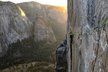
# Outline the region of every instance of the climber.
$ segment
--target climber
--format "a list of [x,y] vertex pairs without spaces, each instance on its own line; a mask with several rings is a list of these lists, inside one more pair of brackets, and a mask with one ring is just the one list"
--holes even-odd
[[67,66],[66,54],[67,52],[66,53],[67,49],[67,46],[66,48],[67,44],[67,39],[66,39],[62,42],[64,43],[62,43],[57,47],[56,54],[56,61],[57,59],[56,68],[56,72],[66,72]]

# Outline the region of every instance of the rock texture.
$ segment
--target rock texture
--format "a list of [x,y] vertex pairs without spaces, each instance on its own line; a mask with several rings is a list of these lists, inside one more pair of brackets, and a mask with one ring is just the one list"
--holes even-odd
[[14,3],[8,2],[5,3],[4,1],[4,3],[0,2],[0,57],[4,55],[8,49],[8,45],[14,43],[18,41],[16,40],[20,40],[20,41],[24,39],[25,38],[26,38],[30,37],[31,33],[31,28],[32,24],[28,19],[26,16],[22,16],[22,15],[21,11],[22,12],[20,7],[15,5]]
[[[42,22],[43,25],[47,25],[47,28],[42,30],[45,31],[46,31],[47,34],[47,31],[50,31],[54,33],[56,40],[57,41],[62,41],[64,37],[64,36],[66,33],[66,10],[62,7],[56,7],[52,6],[44,5],[34,2],[24,2],[26,3],[22,3],[18,4],[25,12],[26,13],[28,18],[32,21],[33,24],[35,24],[35,27],[38,27],[34,29],[36,35],[37,33],[38,35],[41,34],[39,33],[43,31],[40,29],[41,31],[40,31],[39,30],[40,26],[39,26]],[[41,38],[40,35],[38,38],[38,39]],[[50,26],[51,28],[52,29],[49,28]],[[41,22],[40,24],[38,23]],[[50,34],[52,34],[51,32]]]
[[[71,32],[72,32],[74,36],[72,50],[72,71],[75,72],[108,72],[108,0],[70,0],[68,1],[70,2],[68,6],[69,12],[68,10],[69,16],[69,21],[70,25],[72,28]],[[72,13],[73,11],[73,15]],[[75,18],[75,22],[74,20]]]
[[[54,53],[53,47],[54,49],[57,44],[58,43],[54,43],[60,41],[63,39],[65,33],[65,28],[64,30],[61,26],[65,27],[67,25],[64,25],[64,24],[66,20],[64,16],[66,13],[63,12],[62,8],[43,5],[42,5],[38,3],[33,2],[27,3],[15,4],[11,2],[0,2],[0,69],[3,69],[8,67],[11,66],[18,64],[27,63],[34,61],[41,61],[50,62],[51,54],[52,49]],[[58,19],[56,19],[53,14],[55,14],[56,17],[59,17]],[[56,30],[56,27],[58,27],[58,30]],[[60,37],[61,33],[63,36],[61,37]],[[58,38],[61,38],[58,41],[57,40]],[[62,23],[60,20],[62,20],[63,19]],[[61,17],[61,19],[59,19],[60,17]],[[55,12],[52,12],[53,11]],[[57,35],[58,34],[60,35]]]

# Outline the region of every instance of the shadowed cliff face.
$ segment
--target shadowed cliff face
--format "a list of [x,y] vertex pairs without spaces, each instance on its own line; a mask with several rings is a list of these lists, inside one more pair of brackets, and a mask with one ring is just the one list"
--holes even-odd
[[25,48],[27,47],[21,46],[21,42],[26,39],[29,39],[32,35],[32,24],[28,19],[26,16],[26,15],[21,8],[13,3],[9,2],[0,2],[0,68],[5,68],[7,66],[12,65],[15,61],[15,59],[19,57],[23,57],[22,55],[23,51],[22,54],[20,50],[21,48]]
[[[26,63],[34,61],[43,61],[50,62],[51,54],[51,52],[52,50],[54,54],[54,50],[52,49],[56,48],[57,44],[54,42],[60,42],[63,38],[65,33],[65,29],[63,29],[63,27],[65,28],[64,22],[65,24],[66,18],[63,16],[67,13],[62,12],[61,7],[60,9],[55,7],[50,6],[46,6],[36,3],[32,2],[32,3],[17,4],[17,5],[13,3],[9,2],[0,2],[0,69],[3,69],[16,64],[23,63],[27,62]],[[55,15],[58,19],[57,20],[54,16],[55,13]],[[62,18],[64,20],[61,22]],[[56,27],[58,27],[57,29],[56,31]],[[61,20],[60,18],[61,16]],[[54,11],[56,12],[53,12]]]
[[26,38],[30,37],[31,33],[30,31],[31,31],[32,22],[31,24],[27,17],[22,15],[22,12],[20,7],[15,5],[15,4],[9,2],[5,3],[0,2],[0,57],[5,54],[8,49],[8,45],[14,43],[18,41],[16,40],[20,40],[20,41]]
[[[73,34],[74,34],[74,40],[72,48],[72,71],[75,72],[107,72],[108,70],[108,0],[80,0],[82,1],[77,0],[73,0],[73,3],[72,2],[72,0],[69,0],[69,2],[71,2],[68,7],[69,11],[69,21],[71,25]],[[72,8],[72,3],[73,5],[73,7]],[[71,21],[74,20],[75,18],[75,21]],[[73,15],[72,13],[73,11]]]

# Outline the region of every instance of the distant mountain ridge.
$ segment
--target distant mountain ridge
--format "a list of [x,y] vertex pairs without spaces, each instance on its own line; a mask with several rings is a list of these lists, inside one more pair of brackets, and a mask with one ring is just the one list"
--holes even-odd
[[0,69],[3,69],[12,65],[26,62],[30,62],[35,60],[40,61],[44,60],[45,61],[50,61],[50,54],[53,48],[56,48],[56,42],[60,42],[63,40],[65,33],[66,30],[64,29],[66,25],[66,21],[65,14],[67,14],[63,12],[58,8],[42,5],[38,3],[31,2],[18,4],[15,4],[11,2],[0,2]]
[[65,7],[59,7],[47,5],[43,5],[36,2],[26,2],[18,4],[24,11],[27,15],[27,16],[34,25],[34,22],[36,26],[38,23],[37,22],[39,21],[37,21],[41,16],[41,21],[42,19],[48,23],[44,24],[52,28],[53,31],[55,36],[58,41],[61,40],[63,40],[64,36],[66,33],[66,17],[67,19],[66,14],[67,16],[66,11],[64,8]]

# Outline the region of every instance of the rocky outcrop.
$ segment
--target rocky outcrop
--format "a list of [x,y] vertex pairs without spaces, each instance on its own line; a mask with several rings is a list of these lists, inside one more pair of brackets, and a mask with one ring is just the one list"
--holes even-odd
[[[72,47],[72,71],[75,72],[107,72],[108,70],[108,52],[108,20],[108,1],[106,0],[80,0],[82,1],[74,0],[70,0],[68,1],[70,2],[68,6],[69,12],[68,10],[69,16],[69,22],[72,29],[71,33],[72,32],[74,36]],[[73,15],[72,13],[73,11]],[[75,18],[75,22],[74,20]]]
[[25,15],[23,15],[24,13],[20,7],[15,5],[14,3],[8,2],[0,2],[0,57],[4,55],[8,49],[8,45],[14,43],[18,41],[16,40],[20,40],[20,41],[31,36],[31,28],[32,24]]
[[[45,30],[47,34],[47,31],[49,31],[53,32],[57,41],[59,41],[63,40],[64,36],[66,33],[66,10],[62,7],[56,7],[52,6],[44,5],[34,2],[24,2],[26,3],[22,3],[18,4],[24,11],[27,15],[27,17],[31,20],[34,25],[35,23],[35,27],[37,27],[34,31],[35,31],[35,34],[41,34],[36,32],[43,32],[41,31],[43,30],[39,29],[41,27],[38,27],[42,22],[43,25],[47,25],[47,29],[43,29],[44,32]],[[39,40],[42,40],[40,39],[39,38],[41,38],[40,35],[38,38]],[[51,28],[52,29],[49,28],[50,26]],[[41,22],[40,24],[38,23]],[[42,30],[40,31],[38,30]],[[52,34],[51,32],[50,34]]]
[[[0,2],[0,69],[3,68],[16,64],[21,63],[34,61],[32,60],[42,60],[42,58],[45,57],[44,60],[48,60],[50,55],[48,56],[47,58],[48,52],[49,54],[50,50],[51,47],[44,45],[50,45],[56,41],[54,40],[56,40],[52,29],[43,18],[39,17],[40,18],[36,19],[36,23],[33,24],[28,18],[26,15],[26,14],[21,8],[21,7],[13,3],[9,2]],[[44,56],[42,57],[38,57],[41,55]],[[39,53],[42,52],[43,52],[43,54]]]
[[[13,3],[9,2],[0,2],[0,69],[3,69],[10,66],[21,63],[26,63],[34,61],[50,61],[50,59],[51,55],[50,55],[52,48],[55,48],[55,43],[58,38],[57,37],[57,36],[62,39],[64,38],[59,36],[62,35],[60,33],[62,30],[62,34],[63,36],[66,30],[60,29],[63,25],[65,21],[64,15],[60,9],[56,10],[56,8],[52,7],[50,10],[50,6],[41,5],[41,4],[33,2],[27,3],[17,4],[17,5]],[[54,17],[53,16],[54,13],[59,18],[57,19]],[[59,26],[57,31],[54,30],[56,30],[56,26]],[[57,33],[61,35],[59,35],[55,36]],[[53,27],[53,25],[54,23],[55,25],[55,27]],[[56,12],[51,12],[54,10]],[[62,18],[64,20],[61,22]],[[61,16],[61,19],[58,19],[60,18]],[[64,26],[65,28],[65,25]]]
[[[0,2],[0,69],[3,68],[7,67],[7,66],[11,65],[15,62],[17,61],[15,59],[20,57],[24,57],[21,55],[24,53],[21,53],[20,49],[25,48],[24,45],[22,48],[21,43],[21,42],[25,40],[26,39],[30,39],[28,38],[32,37],[32,25],[33,25],[30,21],[26,16],[26,15],[21,8],[13,3],[9,2]],[[20,43],[20,44],[18,43],[19,41]]]

